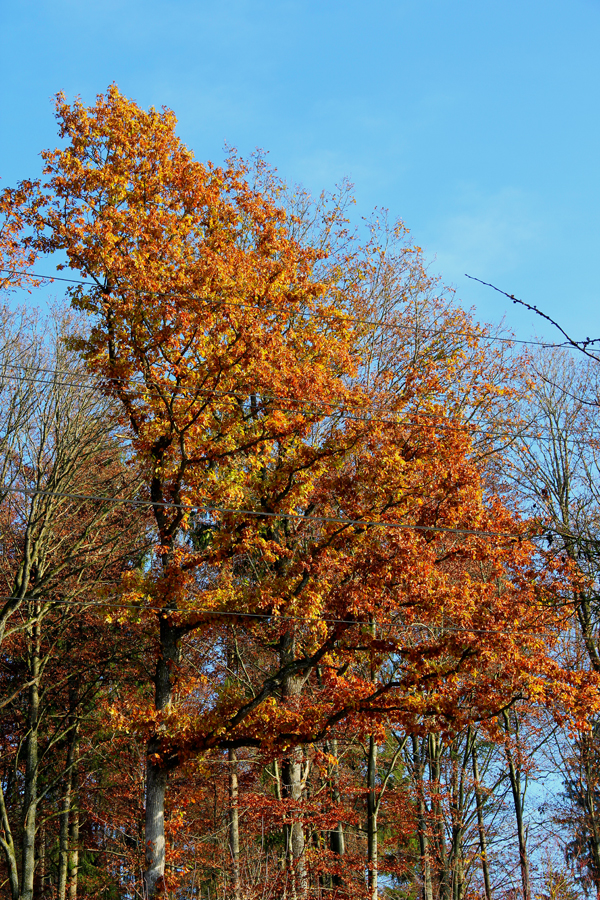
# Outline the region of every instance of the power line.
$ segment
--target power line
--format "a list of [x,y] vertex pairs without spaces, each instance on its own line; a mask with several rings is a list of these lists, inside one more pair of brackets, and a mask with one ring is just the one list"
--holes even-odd
[[331,516],[308,516],[297,513],[250,510],[242,508],[238,509],[210,505],[200,506],[171,502],[160,502],[94,495],[87,495],[7,487],[0,487],[0,492],[21,494],[29,496],[48,496],[80,501],[98,501],[106,503],[125,504],[147,508],[169,508],[182,509],[189,513],[193,512],[230,514],[260,518],[272,518],[289,519],[306,523],[316,522],[324,524],[340,524],[348,526],[373,527],[380,527],[429,533],[444,533],[478,537],[505,538],[519,540],[530,537],[525,534],[516,534],[500,532],[492,532],[474,529],[463,529],[440,526],[417,525],[379,520],[354,519]]
[[[225,617],[252,619],[262,621],[271,619],[275,623],[279,621],[291,621],[309,623],[343,624],[359,627],[370,626],[371,622],[358,620],[316,616],[312,617],[288,615],[279,615],[275,613],[252,613],[229,610],[217,610],[205,607],[195,607],[187,609],[175,609],[146,605],[98,600],[67,600],[63,598],[47,599],[35,596],[22,597],[10,596],[2,598],[2,602],[17,601],[42,602],[54,606],[97,607],[115,609],[126,609],[138,612],[156,612],[169,615],[202,614],[212,616],[216,618]],[[441,629],[444,633],[488,634],[499,635],[524,635],[530,632],[522,630],[501,629],[459,628],[455,626],[440,626],[429,623],[412,623],[398,624],[378,622],[382,629],[413,630],[422,630]],[[532,636],[557,636],[553,631],[537,632]]]
[[[319,414],[338,417],[349,421],[370,422],[409,428],[429,428],[463,432],[469,435],[475,434],[499,439],[543,440],[554,443],[555,437],[545,437],[543,429],[534,434],[518,431],[492,431],[476,427],[466,420],[456,425],[446,423],[438,420],[430,425],[426,423],[404,421],[392,418],[382,418],[378,416],[358,416],[345,412],[343,406],[323,400],[318,403],[307,398],[298,397],[294,398],[280,395],[266,395],[257,393],[266,404],[274,400],[284,403],[314,406],[313,414]],[[60,387],[70,387],[82,390],[88,387],[76,382],[63,382],[1,372],[2,365],[0,363],[0,379],[5,378],[16,381]],[[206,396],[232,397],[246,400],[252,391],[223,391],[216,389],[196,389],[195,394]],[[71,375],[68,371],[39,368],[38,371],[46,374]],[[415,410],[414,415],[433,419],[436,414]],[[576,440],[576,443],[588,446],[599,446],[600,442]],[[4,368],[17,369],[26,369],[27,367],[4,363]],[[284,406],[270,406],[271,410],[290,412]],[[124,383],[136,385],[141,388],[145,386],[127,378]],[[93,378],[97,376],[82,373],[74,377]],[[329,407],[330,413],[319,407]],[[357,408],[366,409],[355,403]]]
[[[430,327],[421,329],[421,334],[432,336],[443,335],[455,337],[468,337],[493,342],[537,346],[548,348],[559,348],[568,349],[568,345],[494,336],[471,332],[456,332],[445,329],[435,329]],[[410,326],[385,322],[381,322],[333,313],[305,312],[297,310],[303,316],[338,320],[343,322],[366,325],[371,327],[399,331],[414,331]],[[58,281],[101,288],[99,282],[45,275],[0,267],[0,271],[50,281]],[[266,305],[220,300],[205,300],[206,304],[222,305],[240,308],[249,308],[263,311],[274,308]],[[157,291],[147,291],[137,288],[126,288],[122,289],[143,295],[161,297],[189,295],[184,291],[174,291],[170,293]]]

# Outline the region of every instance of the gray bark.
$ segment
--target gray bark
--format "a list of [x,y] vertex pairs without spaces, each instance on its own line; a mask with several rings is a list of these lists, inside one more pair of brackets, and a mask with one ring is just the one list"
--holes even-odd
[[71,809],[72,773],[72,768],[68,773],[63,798],[60,819],[59,842],[59,867],[57,893],[58,900],[66,900],[69,845],[68,847],[69,833],[69,821]]
[[19,880],[18,867],[10,823],[7,812],[3,785],[0,781],[0,823],[3,833],[0,837],[0,845],[4,853],[8,871],[8,875],[11,894],[11,900],[19,900]]
[[[345,856],[345,838],[342,822],[338,822],[335,828],[329,832],[329,841],[331,852],[340,857]],[[333,767],[334,771],[330,774],[331,792],[331,799],[338,806],[341,802],[341,798],[338,781],[338,764]],[[324,748],[326,752],[330,752],[337,760],[338,754],[338,747],[336,739],[332,739],[329,743],[325,743]],[[340,886],[344,883],[342,877],[338,874],[334,874],[332,881],[334,886]]]
[[430,774],[430,780],[432,784],[432,799],[431,803],[433,820],[433,833],[436,846],[439,871],[439,894],[440,900],[450,900],[451,890],[451,877],[449,866],[444,825],[444,814],[441,801],[441,756],[443,748],[441,737],[431,732],[428,737],[428,750]]
[[231,861],[232,883],[234,900],[242,900],[240,873],[240,849],[239,826],[238,790],[237,757],[235,750],[230,749],[228,753],[229,773],[229,845]]
[[[305,853],[305,833],[301,814],[295,813],[292,822],[285,829],[286,851],[286,864],[291,876],[294,897],[298,900],[304,900],[308,893],[308,876]],[[303,754],[301,748],[295,748],[283,762],[282,775],[283,796],[293,801],[294,804],[299,804],[302,798],[303,788],[302,768]],[[284,679],[282,687],[282,699],[295,701],[302,690],[303,680],[297,676],[289,676]],[[281,664],[285,665],[293,661],[295,654],[295,638],[291,631],[282,636],[281,643]]]
[[487,852],[487,842],[483,812],[483,802],[477,755],[477,748],[474,743],[472,751],[474,785],[477,813],[478,831],[480,847],[480,852],[484,884],[485,900],[492,900],[491,885]]
[[413,776],[416,785],[418,830],[422,877],[423,881],[423,900],[433,900],[433,891],[431,873],[431,864],[428,827],[428,812],[425,799],[424,787],[425,773],[425,760],[419,746],[419,741],[416,735],[412,735],[412,754]]
[[[69,846],[68,869],[68,894],[69,900],[77,900],[78,884],[79,854],[79,815],[77,783],[78,779],[76,769],[74,769],[73,782],[73,802],[71,818],[69,826]],[[75,750],[76,756],[78,744],[76,744]]]
[[146,779],[146,809],[145,813],[146,869],[144,873],[145,890],[148,900],[152,900],[160,889],[164,889],[165,855],[164,813],[166,791],[168,780],[167,772],[163,766],[153,761],[152,756],[159,751],[160,744],[151,740],[147,746],[148,756]]
[[[145,831],[145,857],[144,886],[148,900],[153,900],[159,890],[165,889],[165,870],[166,852],[164,825],[165,799],[168,781],[168,771],[164,762],[159,756],[161,744],[159,735],[152,735],[147,744]],[[176,629],[169,623],[166,615],[162,613],[160,621],[160,648],[155,677],[155,706],[158,711],[166,710],[171,705],[173,688],[171,670],[178,663],[178,638]]]
[[377,746],[372,734],[369,739],[367,765],[367,854],[368,872],[367,879],[369,900],[377,900],[378,894],[378,825],[377,820],[378,808],[376,788],[377,758]]
[[[531,900],[530,869],[527,846],[527,832],[524,820],[524,803],[525,793],[522,786],[520,765],[515,763],[515,759],[509,744],[507,742],[505,750],[509,771],[509,776],[514,805],[519,849],[519,859],[523,893],[524,900]],[[510,735],[510,721],[508,713],[504,710],[503,715],[504,724],[507,735]],[[519,741],[518,726],[518,720],[516,720],[516,734],[517,746]]]
[[[286,851],[287,865],[292,878],[293,894],[298,900],[304,900],[308,891],[308,876],[305,855],[305,835],[301,814],[296,812],[290,825],[286,826]],[[298,804],[302,798],[302,763],[303,757],[302,750],[297,748],[285,759],[282,767],[283,795]]]
[[[21,891],[20,900],[34,900],[35,852],[37,797],[38,765],[39,692],[41,629],[39,617],[32,629],[32,635],[30,643],[30,676],[32,683],[29,688],[28,732],[26,743],[25,781],[23,805],[23,831]],[[36,604],[36,614],[39,614],[39,604]]]
[[470,753],[470,737],[467,736],[465,753],[459,770],[458,749],[455,745],[451,750],[451,806],[452,828],[451,855],[452,889],[453,900],[463,900],[465,875],[464,870],[464,849],[463,845],[464,837],[464,777],[466,764]]
[[73,722],[73,728],[69,736],[67,756],[67,773],[63,797],[60,819],[59,842],[59,867],[57,893],[57,900],[66,900],[67,887],[69,871],[69,861],[70,849],[69,845],[70,829],[70,820],[72,812],[72,802],[74,778],[75,752],[77,737],[77,729]]
[[43,822],[39,831],[37,842],[38,849],[38,853],[35,876],[36,889],[34,894],[41,897],[46,896],[47,876],[46,866],[48,857],[47,848],[46,824]]

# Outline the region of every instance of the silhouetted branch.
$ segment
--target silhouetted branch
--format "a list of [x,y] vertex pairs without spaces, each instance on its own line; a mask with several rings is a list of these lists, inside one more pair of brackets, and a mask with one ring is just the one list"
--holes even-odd
[[588,347],[596,343],[600,343],[600,338],[590,339],[589,337],[582,341],[576,341],[553,319],[536,306],[519,299],[492,284],[465,273],[465,277],[490,287],[513,301],[513,303],[520,305],[542,317],[557,329],[565,337],[568,344],[586,355],[597,362],[599,358],[592,353],[588,352]]

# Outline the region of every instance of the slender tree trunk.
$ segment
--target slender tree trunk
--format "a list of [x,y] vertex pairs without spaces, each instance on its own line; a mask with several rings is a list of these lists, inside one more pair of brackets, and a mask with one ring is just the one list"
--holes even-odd
[[72,770],[70,770],[67,776],[67,780],[64,791],[60,819],[59,842],[59,865],[57,895],[58,900],[65,900],[66,896],[67,882],[69,845],[68,844],[69,834],[69,822],[71,807],[72,775]]
[[[69,900],[77,900],[79,857],[79,787],[78,771],[79,749],[79,723],[76,724],[73,736],[73,757],[71,801],[68,841],[67,878],[68,896]],[[74,691],[72,707],[74,709]]]
[[377,900],[378,894],[378,835],[377,812],[376,777],[377,769],[377,747],[373,734],[369,738],[367,768],[367,830],[368,894],[369,900]]
[[18,867],[13,838],[7,811],[4,788],[0,780],[0,827],[3,831],[0,835],[0,845],[4,853],[8,872],[8,877],[11,893],[11,900],[19,900],[19,882]]
[[47,875],[46,868],[48,855],[47,846],[47,838],[46,825],[44,821],[39,830],[39,834],[37,842],[38,848],[38,855],[35,876],[36,889],[34,891],[34,896],[46,897],[46,883]]
[[[305,855],[305,835],[301,814],[294,812],[292,822],[286,827],[286,845],[288,866],[292,873],[293,895],[300,900],[306,898],[308,890],[308,878]],[[299,803],[302,798],[302,752],[301,748],[296,748],[289,757],[284,760],[282,769],[283,783],[283,795],[295,803]]]
[[579,603],[577,607],[578,616],[585,645],[591,665],[596,672],[600,672],[600,656],[594,633],[590,599],[584,595],[575,594],[575,599],[579,598]]
[[[239,798],[237,756],[235,749],[229,748],[228,753],[228,780],[229,796],[228,819],[228,837],[231,866],[231,876],[234,900],[242,900],[242,895],[240,873],[240,846],[239,823]],[[236,641],[235,628],[233,627],[229,630],[228,639],[228,669],[235,678],[238,674],[238,653]]]
[[[153,900],[159,891],[165,889],[165,839],[164,822],[165,798],[168,781],[168,769],[159,756],[161,744],[158,734],[149,738],[147,748],[145,831],[146,865],[144,876],[145,891],[148,900]],[[178,636],[176,628],[169,624],[167,614],[162,614],[160,620],[160,646],[155,678],[155,706],[158,711],[163,711],[172,704],[172,678],[171,669],[178,663]]]
[[[283,797],[283,792],[282,775],[278,760],[274,758],[273,763],[273,770],[275,794],[277,801],[281,802]],[[289,840],[288,827],[284,825],[283,832],[284,843],[283,858],[280,860],[281,864],[280,868],[287,879],[288,855],[288,848]],[[287,897],[287,880],[284,884],[284,890],[283,897]]]
[[229,847],[230,853],[234,900],[242,900],[240,873],[240,850],[239,827],[238,790],[237,757],[235,750],[231,749],[228,752],[229,774]]
[[[286,852],[288,869],[292,872],[293,893],[297,900],[305,900],[308,893],[308,874],[306,865],[304,828],[301,813],[294,812],[291,824],[286,827]],[[303,784],[302,773],[303,754],[301,748],[295,748],[283,762],[282,770],[283,796],[293,801],[294,805],[299,804],[302,799]],[[284,679],[282,690],[282,700],[295,702],[302,691],[303,683],[302,679],[296,676],[289,676]],[[295,655],[295,640],[293,632],[289,631],[281,638],[281,661],[283,665],[293,662]]]
[[451,878],[449,868],[444,824],[445,820],[441,795],[441,757],[443,746],[440,736],[430,732],[428,740],[430,779],[433,787],[432,796],[433,829],[437,853],[437,859],[439,871],[439,894],[440,900],[450,900]]
[[[463,845],[464,835],[463,819],[464,807],[464,767],[466,760],[466,754],[459,772],[458,745],[456,741],[451,749],[451,763],[452,767],[451,784],[451,805],[452,827],[451,862],[452,884],[452,894],[453,900],[463,900],[464,890],[464,849]],[[467,744],[471,743],[468,735]]]
[[480,847],[480,853],[484,885],[485,900],[492,900],[491,885],[487,852],[487,842],[483,812],[483,802],[477,755],[477,748],[474,742],[472,752],[472,756],[474,783],[474,788],[476,803],[479,841]]
[[423,886],[423,900],[433,900],[433,888],[432,884],[427,809],[425,798],[424,782],[425,776],[425,761],[419,747],[419,743],[417,735],[411,735],[412,744],[413,766],[417,800],[417,814],[419,845]]
[[276,800],[281,801],[282,799],[282,782],[280,769],[278,760],[274,758],[273,763],[273,767],[275,790]]
[[67,756],[67,774],[63,797],[62,807],[60,819],[59,842],[59,866],[57,896],[58,900],[66,900],[67,884],[68,877],[70,821],[72,805],[72,799],[75,753],[75,748],[77,737],[75,726],[69,736],[69,742]]
[[591,735],[585,734],[579,744],[579,757],[583,758],[585,777],[581,787],[581,799],[583,803],[586,829],[588,837],[587,842],[590,849],[593,865],[586,867],[594,882],[594,886],[598,897],[600,897],[600,825],[596,804],[597,784],[597,776],[594,757],[594,745],[598,737],[597,729]]
[[[74,800],[70,825],[69,841],[68,886],[68,894],[69,900],[77,900],[78,884],[79,854],[79,799],[77,791],[75,787],[74,794]],[[77,785],[77,773],[75,772],[74,780]]]
[[34,900],[35,854],[38,766],[39,691],[41,634],[41,627],[39,619],[39,604],[35,603],[36,620],[30,642],[30,678],[32,682],[29,689],[28,731],[26,745],[25,781],[23,804],[23,836],[22,859],[21,900]]
[[[530,870],[527,846],[527,833],[524,821],[524,794],[522,790],[520,765],[516,765],[512,751],[507,742],[505,752],[509,770],[509,775],[514,804],[518,838],[520,867],[524,900],[531,900]],[[510,736],[510,721],[508,713],[504,711],[503,716],[506,733]],[[518,729],[518,719],[517,721],[516,733],[517,745],[519,740]]]
[[[342,822],[338,822],[335,828],[329,832],[329,843],[331,852],[341,858],[345,855],[345,840]],[[332,802],[339,806],[341,802],[341,797],[339,787],[339,780],[338,765],[336,761],[330,773],[331,796]],[[325,752],[330,752],[338,760],[338,747],[336,738],[325,744]],[[338,887],[343,885],[343,879],[340,874],[335,873],[332,879],[333,885]]]

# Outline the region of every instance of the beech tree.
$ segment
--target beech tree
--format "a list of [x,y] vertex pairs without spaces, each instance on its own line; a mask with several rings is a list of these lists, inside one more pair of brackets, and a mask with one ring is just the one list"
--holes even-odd
[[[348,323],[339,317],[338,285],[310,277],[319,252],[302,247],[286,234],[284,214],[246,182],[244,164],[232,158],[224,169],[201,166],[175,136],[172,113],[144,113],[112,88],[91,111],[59,101],[62,134],[72,139],[68,149],[45,155],[50,182],[45,206],[35,200],[30,217],[38,231],[40,249],[65,249],[72,265],[98,286],[74,292],[77,306],[96,316],[97,325],[81,346],[110,391],[122,403],[140,462],[149,471],[148,488],[156,519],[159,568],[148,591],[155,603],[174,613],[197,562],[180,540],[189,520],[189,506],[205,504],[232,506],[240,497],[239,479],[261,471],[274,443],[290,438],[302,455],[302,438],[319,418],[318,403],[342,401],[347,392],[339,373],[353,369]],[[164,872],[163,818],[166,769],[156,734],[148,743],[146,835],[149,856],[146,880],[151,895]],[[157,711],[170,710],[179,641],[190,625],[160,616],[160,655],[155,681]],[[316,413],[299,408],[295,399],[299,394],[318,407]]]
[[[258,177],[234,154],[223,167],[200,164],[176,136],[172,112],[143,111],[113,86],[91,107],[56,99],[63,149],[45,152],[45,181],[19,187],[19,215],[30,230],[23,252],[62,252],[79,283],[69,294],[88,324],[71,342],[120,418],[122,458],[143,482],[134,496],[120,482],[104,486],[111,501],[146,503],[153,519],[143,532],[153,545],[142,564],[122,566],[119,621],[139,624],[149,639],[145,670],[152,668],[153,699],[141,665],[139,690],[112,698],[112,721],[145,742],[144,892],[150,899],[168,890],[165,826],[177,831],[167,805],[167,787],[208,758],[227,759],[228,830],[234,896],[240,896],[238,761],[251,752],[275,767],[285,844],[278,885],[304,900],[328,873],[311,862],[319,832],[330,832],[333,855],[341,856],[345,844],[331,809],[315,830],[305,814],[315,747],[338,739],[345,728],[369,750],[361,792],[370,897],[377,896],[379,813],[388,790],[377,761],[392,729],[403,747],[426,734],[434,742],[502,712],[521,696],[581,723],[598,702],[596,678],[558,663],[555,649],[569,621],[562,598],[571,589],[572,568],[539,545],[539,524],[520,515],[496,494],[486,460],[492,446],[478,440],[479,420],[503,402],[512,371],[500,352],[487,349],[486,333],[443,296],[404,229],[376,222],[364,247],[348,234],[342,203],[322,204],[303,218],[273,173],[260,165]],[[455,872],[461,870],[463,828],[456,813]],[[55,489],[83,504],[85,477],[76,490]],[[341,863],[329,870],[339,890]],[[400,752],[392,751],[388,784]],[[77,560],[69,561],[69,577],[77,577]],[[340,790],[328,780],[330,797]]]

